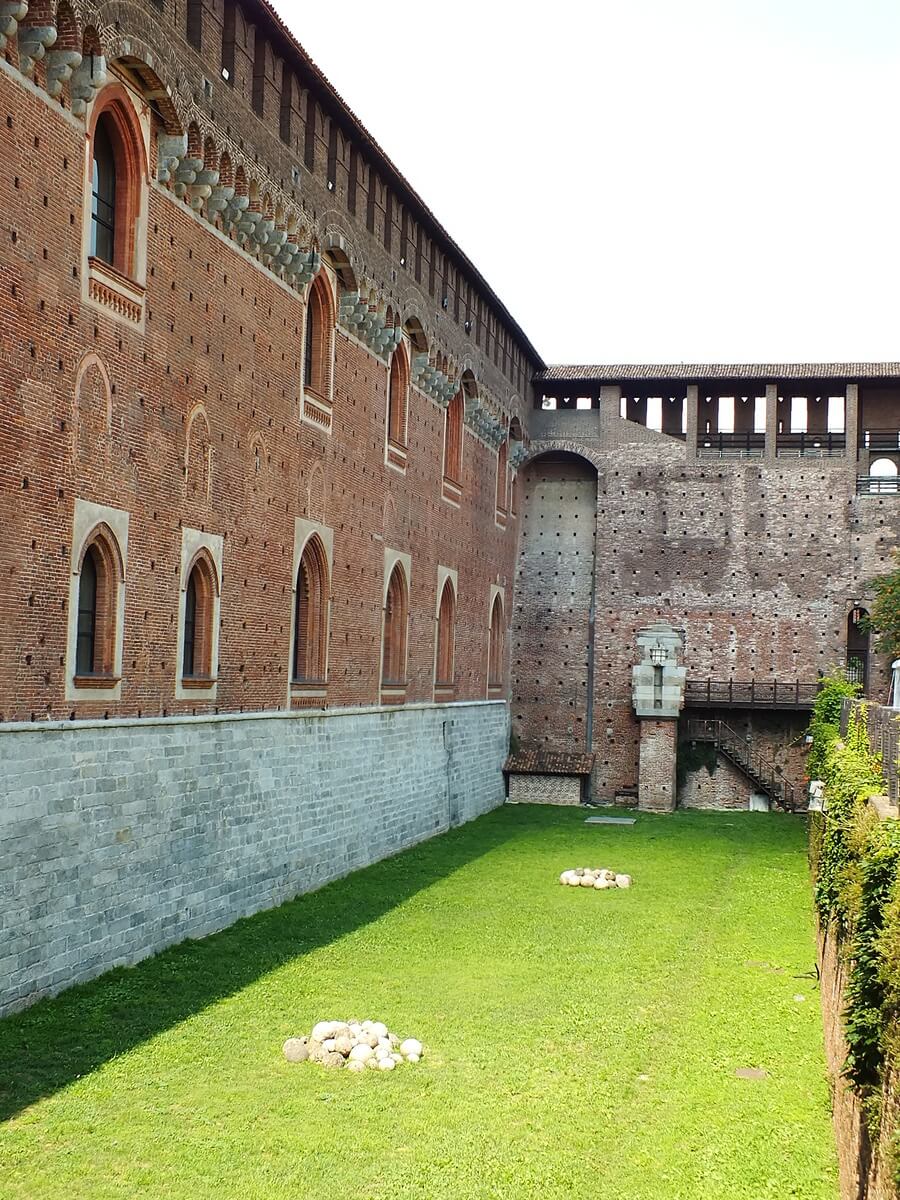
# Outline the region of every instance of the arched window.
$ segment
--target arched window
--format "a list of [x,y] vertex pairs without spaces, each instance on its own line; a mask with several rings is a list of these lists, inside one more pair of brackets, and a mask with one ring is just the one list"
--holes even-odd
[[488,685],[489,689],[501,688],[503,681],[503,609],[501,597],[498,593],[494,600],[491,612],[489,635],[488,673]]
[[456,601],[452,581],[448,578],[444,584],[439,605],[437,627],[437,647],[435,680],[436,686],[452,686],[454,682],[454,661]]
[[201,554],[191,568],[185,590],[182,650],[182,680],[196,680],[209,681],[213,674],[212,654],[213,632],[213,620],[217,587],[214,569],[205,554]]
[[507,470],[508,444],[505,440],[498,450],[497,465],[496,494],[496,507],[499,512],[505,514],[507,507]]
[[77,637],[75,675],[86,676],[94,674],[96,645],[98,572],[95,551],[91,547],[87,552],[82,563],[78,593]]
[[391,360],[388,389],[388,437],[390,442],[399,447],[405,447],[407,434],[408,371],[405,349],[401,346],[394,351]]
[[75,624],[74,671],[76,684],[95,687],[97,679],[112,680],[116,671],[116,641],[119,589],[122,579],[122,562],[112,532],[104,525],[96,530],[87,541],[79,569],[75,601],[77,605]]
[[457,484],[461,484],[464,405],[463,392],[459,391],[452,397],[446,412],[443,474],[445,478]]
[[408,602],[408,594],[406,581],[402,566],[397,562],[391,574],[386,596],[384,612],[382,672],[382,685],[396,687],[405,685]]
[[318,537],[313,536],[307,543],[302,554],[296,582],[294,625],[294,653],[292,674],[295,682],[324,682],[326,677],[328,620],[328,567],[324,550]]
[[893,494],[898,491],[898,466],[893,460],[886,458],[878,458],[870,465],[870,491],[880,494],[886,493]]
[[304,339],[303,370],[303,386],[305,391],[310,391],[320,400],[329,401],[333,321],[329,285],[321,272],[311,285],[306,309]]
[[90,255],[115,266],[116,227],[116,158],[110,131],[111,119],[103,114],[97,122],[93,138],[91,232]]

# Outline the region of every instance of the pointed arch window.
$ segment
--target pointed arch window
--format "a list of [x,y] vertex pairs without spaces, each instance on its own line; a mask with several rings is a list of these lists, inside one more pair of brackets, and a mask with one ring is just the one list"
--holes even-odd
[[384,612],[382,668],[382,685],[388,687],[401,687],[405,686],[407,646],[408,592],[405,575],[402,567],[398,562],[393,568],[387,589]]
[[207,556],[202,553],[192,565],[185,588],[182,642],[181,652],[182,684],[190,686],[191,682],[198,682],[205,688],[213,677],[212,649],[213,641],[213,625],[217,587],[215,572]]
[[78,593],[78,606],[75,675],[86,676],[94,674],[96,644],[98,572],[95,552],[93,548],[89,548],[82,563]]
[[294,651],[292,669],[293,683],[324,683],[327,675],[328,591],[328,565],[324,549],[318,537],[313,535],[304,548],[297,574],[294,619]]
[[488,686],[489,692],[501,689],[503,684],[503,609],[501,596],[497,594],[494,599],[491,612],[489,634],[488,673]]
[[118,680],[117,647],[121,642],[119,599],[123,578],[122,558],[114,534],[104,523],[87,538],[77,574],[75,591],[72,599],[76,610],[74,614],[74,683],[76,687],[107,687]]
[[456,601],[452,580],[448,578],[444,583],[439,604],[437,626],[437,645],[435,679],[435,686],[439,688],[451,688],[454,684],[454,669]]
[[329,400],[333,322],[329,285],[321,272],[311,284],[305,316],[303,368],[303,389],[311,392],[320,400]]
[[496,506],[497,514],[505,517],[507,509],[507,501],[508,481],[507,476],[508,444],[505,440],[498,450],[497,463],[496,496]]
[[93,145],[91,197],[91,235],[90,254],[111,265],[116,265],[116,158],[110,131],[111,120],[107,115],[101,115],[94,132]]
[[458,486],[461,485],[464,402],[463,392],[459,390],[449,403],[446,413],[443,473],[445,478]]
[[405,449],[407,440],[408,368],[405,350],[401,345],[394,352],[391,359],[388,388],[388,438],[393,445]]

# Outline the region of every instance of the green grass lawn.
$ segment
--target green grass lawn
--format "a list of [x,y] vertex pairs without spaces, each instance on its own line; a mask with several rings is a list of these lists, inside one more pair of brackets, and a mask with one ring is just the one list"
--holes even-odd
[[[748,813],[641,816],[633,827],[586,826],[584,810],[508,806],[454,832],[201,942],[187,943],[129,970],[119,970],[0,1024],[0,1195],[5,1200],[141,1198],[175,1200],[383,1200],[599,1198],[603,1200],[835,1199],[836,1169],[824,1072],[818,992],[813,979],[814,945],[803,823],[794,817]],[[320,1020],[370,1017],[426,1044],[420,1065],[360,1074],[283,1061],[281,1043]],[[633,889],[600,891],[559,887],[562,868],[605,865],[634,875]],[[763,1068],[762,1081],[735,1077],[742,1067]]]

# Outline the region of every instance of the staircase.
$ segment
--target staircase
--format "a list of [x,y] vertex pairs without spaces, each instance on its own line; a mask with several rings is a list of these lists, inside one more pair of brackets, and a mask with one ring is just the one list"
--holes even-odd
[[690,720],[687,724],[688,741],[710,744],[731,762],[775,804],[787,811],[795,811],[795,789],[783,776],[780,768],[753,748],[752,741],[736,732],[724,722],[719,720]]

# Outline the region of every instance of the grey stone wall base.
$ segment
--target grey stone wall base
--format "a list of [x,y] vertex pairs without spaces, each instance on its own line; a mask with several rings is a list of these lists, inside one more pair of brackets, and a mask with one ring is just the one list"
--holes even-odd
[[507,750],[509,715],[505,702],[346,711],[219,716],[209,719],[176,719],[0,727],[0,929],[0,1016],[117,966],[133,963],[183,939],[206,936],[245,916],[285,901],[471,819],[504,802],[502,766]]

